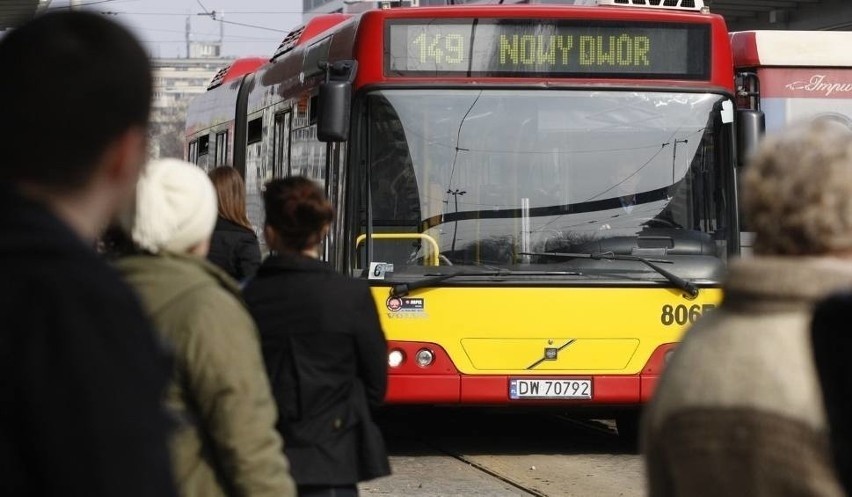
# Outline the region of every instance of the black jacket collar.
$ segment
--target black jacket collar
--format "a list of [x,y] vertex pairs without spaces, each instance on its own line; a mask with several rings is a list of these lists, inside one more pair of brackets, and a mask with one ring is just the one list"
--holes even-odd
[[283,272],[334,272],[329,264],[300,254],[288,254],[274,254],[269,256],[263,263],[259,269],[258,275],[261,276]]

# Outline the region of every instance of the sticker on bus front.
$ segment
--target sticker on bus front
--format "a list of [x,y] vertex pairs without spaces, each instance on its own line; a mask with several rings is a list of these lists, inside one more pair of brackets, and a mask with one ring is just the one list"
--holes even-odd
[[386,302],[386,306],[388,310],[395,313],[399,312],[404,313],[414,313],[421,314],[425,312],[425,299],[421,298],[401,297],[389,297]]

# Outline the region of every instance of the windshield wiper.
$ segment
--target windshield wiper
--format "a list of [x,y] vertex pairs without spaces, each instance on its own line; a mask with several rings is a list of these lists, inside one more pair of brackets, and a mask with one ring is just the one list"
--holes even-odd
[[500,271],[493,271],[489,272],[460,272],[439,274],[422,278],[411,282],[392,285],[390,291],[391,297],[401,297],[407,295],[412,291],[421,288],[433,286],[448,279],[460,276],[468,276],[479,275],[494,276],[504,274]]
[[654,263],[665,263],[669,264],[674,263],[670,260],[658,259],[651,259],[638,256],[628,255],[621,255],[610,253],[570,253],[548,252],[521,252],[520,255],[526,255],[541,256],[572,259],[583,258],[597,260],[613,260],[636,261],[643,263],[664,277],[675,286],[683,291],[688,295],[690,299],[694,299],[699,294],[699,290],[696,285],[657,265]]
[[474,276],[479,276],[542,275],[566,275],[577,276],[582,274],[575,271],[546,272],[536,271],[515,271],[507,269],[500,269],[493,271],[463,271],[432,275],[411,282],[395,284],[391,286],[390,293],[391,297],[402,297],[417,289],[434,286],[441,282],[455,277]]

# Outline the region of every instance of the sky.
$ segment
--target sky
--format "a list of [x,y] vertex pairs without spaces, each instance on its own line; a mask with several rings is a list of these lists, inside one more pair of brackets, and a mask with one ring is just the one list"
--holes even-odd
[[[302,0],[78,0],[86,10],[105,13],[110,18],[124,23],[133,30],[145,44],[153,57],[184,57],[186,50],[185,36],[186,20],[190,19],[192,37],[196,40],[218,40],[220,27],[224,27],[223,55],[230,56],[271,55],[288,31],[302,23]],[[48,10],[67,9],[71,0],[53,0]],[[223,19],[222,23],[210,17],[215,10],[216,19]]]

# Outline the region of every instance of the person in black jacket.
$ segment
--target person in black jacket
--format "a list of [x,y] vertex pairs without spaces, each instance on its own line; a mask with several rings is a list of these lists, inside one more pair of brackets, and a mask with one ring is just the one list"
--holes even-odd
[[852,336],[849,332],[849,322],[852,315],[852,292],[848,291],[831,296],[817,305],[812,324],[812,343],[815,363],[821,386],[828,420],[832,449],[837,475],[847,494],[852,496],[852,359]]
[[171,427],[161,402],[171,368],[135,295],[93,249],[100,230],[129,203],[146,156],[146,134],[152,89],[151,67],[145,51],[127,30],[97,15],[80,12],[48,13],[10,32],[0,40],[0,151],[0,227],[0,460],[0,496],[175,497],[166,439]]
[[217,192],[218,202],[218,217],[210,244],[208,259],[221,268],[237,281],[243,281],[253,276],[260,264],[261,257],[258,240],[246,215],[245,186],[240,174],[233,167],[221,166],[212,170],[209,175]]
[[319,260],[319,247],[328,232],[333,215],[333,209],[318,186],[306,178],[275,179],[267,184],[264,196],[266,215],[265,234],[268,245],[277,253],[266,259],[244,291],[245,300],[259,328],[264,359],[279,410],[278,427],[284,438],[286,454],[301,497],[357,496],[356,482],[390,474],[390,469],[381,434],[371,418],[370,411],[382,403],[386,390],[386,343],[367,282],[343,277]]

